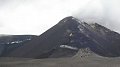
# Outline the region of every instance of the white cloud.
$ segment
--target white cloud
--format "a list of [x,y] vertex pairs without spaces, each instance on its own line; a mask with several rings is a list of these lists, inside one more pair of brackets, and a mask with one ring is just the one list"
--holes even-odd
[[56,24],[62,19],[67,16],[73,15],[78,18],[86,21],[93,22],[97,22],[113,30],[120,32],[120,19],[119,21],[120,14],[120,10],[119,6],[120,1],[118,0],[0,0],[0,34],[34,34],[39,35],[44,32],[51,27]]
[[80,19],[89,22],[87,23],[91,22],[95,22],[100,24],[104,26],[109,28],[110,29],[120,33],[120,18],[119,20],[120,14],[120,3],[119,5],[120,1],[120,0],[92,0],[84,7],[85,8],[81,10],[81,9],[75,14],[73,15],[76,17]]
[[44,32],[51,27],[56,24],[62,19],[67,16],[72,15],[72,13],[78,10],[78,9],[83,7],[89,0],[83,0],[85,1],[81,0],[7,0],[4,2],[5,3],[1,5],[0,10],[0,18],[1,18],[0,22],[4,23],[3,24],[3,27],[0,27],[0,33],[3,34],[34,34],[39,35]]

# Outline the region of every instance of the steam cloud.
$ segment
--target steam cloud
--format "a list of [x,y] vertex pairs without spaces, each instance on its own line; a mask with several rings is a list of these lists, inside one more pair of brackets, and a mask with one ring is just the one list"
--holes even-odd
[[88,2],[88,5],[87,3],[83,10],[78,11],[76,14],[73,14],[75,17],[79,19],[87,22],[88,23],[98,23],[106,27],[119,33],[120,33],[120,4],[119,6],[120,1],[118,0],[90,0],[92,1]]

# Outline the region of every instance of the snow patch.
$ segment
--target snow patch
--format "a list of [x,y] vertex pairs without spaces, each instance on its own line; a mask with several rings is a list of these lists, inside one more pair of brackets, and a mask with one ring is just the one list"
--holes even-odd
[[83,34],[84,32],[84,30],[79,24],[78,28]]
[[78,48],[67,45],[60,45],[61,48],[66,48],[74,50],[78,50]]

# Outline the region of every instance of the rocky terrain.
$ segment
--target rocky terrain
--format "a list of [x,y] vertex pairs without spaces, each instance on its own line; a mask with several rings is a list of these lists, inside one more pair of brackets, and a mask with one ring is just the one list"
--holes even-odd
[[120,34],[109,29],[103,26],[96,23],[93,23],[89,24],[85,22],[83,22],[71,16],[70,16],[63,19],[57,24],[39,36],[32,35],[28,35],[10,36],[6,36],[0,37],[0,67],[81,67],[97,67],[95,66],[102,67],[119,67],[120,55]]
[[111,58],[105,57],[100,56],[94,53],[92,53],[85,48],[85,49],[83,49],[79,50],[79,51],[75,56],[66,58],[53,58],[39,59],[23,58],[19,58],[1,57],[0,60],[0,67],[119,67],[120,65],[120,59],[119,57],[115,58]]

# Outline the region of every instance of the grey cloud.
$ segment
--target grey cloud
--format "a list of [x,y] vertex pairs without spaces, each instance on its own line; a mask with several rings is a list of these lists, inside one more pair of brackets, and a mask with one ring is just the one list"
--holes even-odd
[[[76,16],[74,17],[81,19],[79,20],[83,20],[89,23],[90,22],[95,22],[107,27],[111,29],[112,30],[116,31],[120,33],[120,18],[119,20],[120,14],[120,4],[119,6],[120,1],[118,0],[90,0],[90,2],[84,7],[82,7],[84,8],[79,10],[81,11],[77,11],[79,12],[75,14],[72,16]],[[98,5],[95,5],[95,2],[97,4],[98,2]]]

